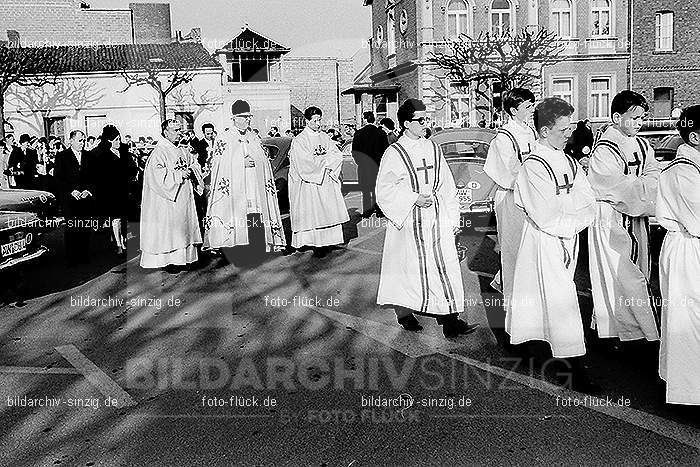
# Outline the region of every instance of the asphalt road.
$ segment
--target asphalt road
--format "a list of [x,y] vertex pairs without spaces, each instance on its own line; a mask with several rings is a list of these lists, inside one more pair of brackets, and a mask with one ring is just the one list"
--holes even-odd
[[[320,260],[307,251],[287,256],[273,255],[245,265],[238,256],[205,258],[196,270],[173,274],[138,269],[134,239],[127,264],[123,264],[98,240],[92,244],[95,260],[91,265],[68,270],[62,265],[60,231],[47,240],[54,253],[45,262],[28,269],[19,293],[24,300],[0,306],[0,465],[345,465],[631,465],[698,465],[700,461],[700,417],[697,408],[667,406],[656,371],[658,349],[655,344],[635,344],[618,349],[613,343],[587,336],[590,372],[605,389],[601,400],[553,386],[551,376],[566,369],[548,358],[546,346],[529,359],[505,350],[499,296],[488,287],[498,261],[494,237],[480,230],[466,232],[458,241],[468,249],[462,268],[468,320],[482,324],[476,334],[446,341],[433,320],[420,318],[425,330],[417,335],[400,330],[391,311],[375,306],[384,229],[382,219],[359,220],[355,214],[347,230],[349,245]],[[590,297],[583,260],[578,263],[577,282],[584,320],[590,315]],[[358,196],[350,193],[347,205],[357,208]]]

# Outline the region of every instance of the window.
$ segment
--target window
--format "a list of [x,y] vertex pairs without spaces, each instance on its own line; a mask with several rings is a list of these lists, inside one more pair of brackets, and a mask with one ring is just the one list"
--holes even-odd
[[470,35],[469,26],[469,8],[467,2],[464,0],[451,0],[448,5],[447,10],[447,38],[453,40],[457,39],[460,34]]
[[656,14],[656,45],[655,47],[657,51],[673,51],[674,20],[674,16],[673,12],[660,12]]
[[373,104],[375,116],[378,120],[381,118],[386,117],[387,113],[387,109],[388,97],[385,95],[376,95],[373,99]]
[[510,0],[494,0],[491,5],[491,30],[493,34],[498,35],[506,34],[511,32],[512,22],[512,12]]
[[573,106],[573,78],[555,78],[552,82],[552,96],[560,98],[566,101]]
[[653,96],[654,96],[653,115],[656,118],[666,118],[670,117],[673,106],[673,99],[674,89],[670,87],[660,87],[654,89]]
[[268,82],[270,77],[270,64],[267,56],[263,54],[245,54],[247,55],[238,54],[228,59],[229,71],[229,82]]
[[[45,135],[47,139],[53,136],[58,138],[65,144],[66,140],[65,129],[65,117],[52,117],[50,118],[45,118],[44,121]],[[100,127],[100,134],[102,129]]]
[[570,0],[554,0],[552,3],[552,17],[553,29],[560,38],[572,38],[572,5]]
[[596,118],[600,119],[609,117],[611,85],[611,78],[593,78],[591,81],[591,106],[589,114],[591,118]]
[[591,9],[592,21],[592,36],[610,36],[611,32],[610,26],[611,22],[611,5],[610,0],[593,0]]
[[395,11],[392,7],[387,13],[387,44],[388,56],[396,55],[396,49],[395,26]]
[[194,117],[192,112],[175,112],[175,120],[181,124],[183,132],[194,130]]
[[97,116],[85,116],[85,127],[86,135],[98,137],[101,134],[102,130],[107,123],[107,115],[101,115]]

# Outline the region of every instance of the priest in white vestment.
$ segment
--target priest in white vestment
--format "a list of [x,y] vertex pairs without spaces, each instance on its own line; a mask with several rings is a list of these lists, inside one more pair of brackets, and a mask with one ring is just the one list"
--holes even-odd
[[471,332],[476,328],[458,319],[458,314],[464,311],[464,294],[461,271],[455,243],[455,235],[459,228],[460,218],[455,181],[439,147],[425,138],[425,106],[420,100],[410,99],[399,108],[397,116],[404,133],[399,140],[388,148],[381,159],[376,186],[377,203],[388,220],[384,245],[377,304],[393,306],[400,324],[407,330],[418,331],[422,329],[413,313],[436,317],[446,337],[453,337]]
[[649,216],[654,215],[659,171],[659,166],[649,142],[636,135],[649,108],[643,96],[632,91],[622,91],[613,100],[611,108],[613,124],[604,131],[595,145],[590,160],[588,179],[596,195],[596,220],[589,230],[589,264],[594,310],[592,324],[600,337],[617,337],[623,341],[641,339],[658,340],[658,315],[649,287],[650,272],[649,229]]
[[264,245],[255,245],[256,248],[268,252],[283,250],[286,244],[271,165],[258,136],[249,129],[251,115],[249,103],[238,99],[232,106],[234,128],[217,140],[213,148],[211,160],[211,182],[206,214],[204,220],[205,229],[203,246],[204,250],[250,245],[252,235],[262,237],[259,232],[264,231]]
[[684,110],[679,120],[679,130],[686,144],[681,145],[673,162],[663,169],[659,179],[656,213],[659,222],[667,231],[659,258],[661,292],[663,296],[659,374],[667,383],[666,402],[674,404],[700,405],[700,159],[700,104]]
[[504,95],[503,105],[510,118],[508,122],[500,128],[490,144],[484,168],[485,173],[497,184],[497,190],[494,196],[494,209],[496,214],[501,267],[490,286],[503,293],[504,310],[508,308],[512,294],[513,275],[524,222],[524,213],[514,205],[513,186],[523,161],[530,153],[536,142],[536,133],[530,125],[535,105],[535,96],[530,90],[515,87]]
[[576,161],[563,151],[571,132],[570,118],[574,110],[570,104],[560,98],[546,98],[536,106],[534,118],[539,137],[531,155],[524,161],[515,183],[514,192],[515,204],[524,210],[526,218],[515,268],[512,302],[506,316],[506,329],[513,345],[535,340],[548,342],[554,358],[566,358],[571,370],[571,379],[564,382],[573,389],[588,392],[596,392],[601,389],[587,378],[579,357],[586,353],[583,326],[574,278],[578,254],[578,234],[593,222],[595,213],[595,197],[583,171]]
[[201,171],[195,155],[177,146],[181,135],[181,124],[174,120],[166,120],[162,126],[162,135],[148,159],[144,172],[144,176],[140,225],[141,225],[140,242],[141,253],[140,265],[144,268],[159,268],[171,266],[182,266],[198,261],[197,245],[202,243],[195,204],[194,190],[203,190]]
[[315,256],[325,256],[329,251],[329,246],[343,244],[342,224],[348,221],[349,217],[341,190],[341,182],[340,178],[343,156],[335,142],[320,128],[322,113],[317,107],[311,107],[305,110],[306,127],[292,142],[289,154],[290,163],[288,184],[289,188],[290,214],[292,233],[292,247],[297,248],[308,246],[315,248]]

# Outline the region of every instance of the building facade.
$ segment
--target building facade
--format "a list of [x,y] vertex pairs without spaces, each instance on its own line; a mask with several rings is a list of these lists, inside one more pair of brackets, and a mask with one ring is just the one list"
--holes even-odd
[[639,91],[647,98],[651,105],[651,114],[654,119],[661,120],[679,116],[680,109],[698,103],[698,90],[700,86],[700,8],[696,2],[681,0],[634,0],[634,24],[631,61],[631,75],[632,89]]
[[170,17],[170,5],[166,3],[129,3],[128,8],[118,9],[94,9],[89,7],[86,2],[79,0],[14,0],[0,2],[0,30],[3,34],[7,31],[11,43],[17,36],[22,47],[35,47],[69,45],[79,46],[129,44],[142,44],[169,43],[172,37]]
[[52,66],[50,70],[37,70],[57,77],[55,83],[37,87],[11,87],[6,94],[5,117],[8,124],[6,128],[17,135],[24,133],[41,136],[57,136],[65,142],[71,130],[78,129],[97,137],[106,123],[114,124],[123,135],[158,137],[161,132],[158,95],[150,85],[128,86],[121,72],[128,71],[132,74],[142,73],[146,63],[156,59],[163,62],[163,71],[159,78],[165,82],[171,75],[170,70],[177,67],[192,73],[192,81],[175,88],[166,99],[166,117],[180,120],[186,129],[198,129],[204,122],[213,122],[219,129],[224,124],[221,87],[222,69],[200,43],[172,43],[168,44],[128,44],[93,47],[63,46],[50,48]]
[[[370,41],[372,52],[371,85],[380,88],[399,87],[385,95],[374,93],[372,99],[373,104],[388,102],[387,114],[393,118],[398,104],[409,97],[417,97],[426,102],[436,124],[442,126],[472,126],[483,120],[489,122],[498,106],[499,83],[492,83],[492,94],[490,100],[478,99],[472,91],[454,88],[442,71],[429,64],[430,52],[442,50],[462,33],[474,39],[484,32],[501,33],[507,31],[516,34],[524,28],[545,28],[559,36],[563,46],[562,62],[541,69],[541,79],[530,86],[537,96],[559,96],[569,101],[576,109],[576,118],[603,122],[609,119],[609,104],[615,93],[628,87],[630,30],[629,0],[364,0],[364,4],[371,7],[374,36]],[[365,102],[367,96],[359,96],[358,101]]]

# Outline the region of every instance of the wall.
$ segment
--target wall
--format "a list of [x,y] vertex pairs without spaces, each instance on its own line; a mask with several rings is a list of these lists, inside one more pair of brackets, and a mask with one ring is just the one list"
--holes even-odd
[[[632,63],[632,74],[633,88],[644,95],[652,104],[653,98],[653,88],[658,87],[674,87],[674,107],[684,107],[698,103],[697,91],[700,87],[700,47],[697,42],[700,35],[700,8],[697,3],[684,0],[635,0],[634,41]],[[655,52],[655,13],[662,10],[674,11],[674,52]]]
[[80,0],[12,0],[0,2],[0,39],[5,40],[7,29],[19,31],[22,46],[71,45],[114,44],[132,43],[131,12],[127,10],[80,10]]
[[[352,59],[341,59],[317,57],[283,57],[281,62],[282,74],[282,81],[291,91],[291,103],[303,112],[308,107],[312,105],[320,108],[323,112],[323,123],[327,125],[338,126],[338,93],[353,86],[355,75],[354,65]],[[354,118],[355,109],[353,96],[340,95],[340,121]]]
[[[125,88],[122,76],[111,74],[85,74],[66,77],[58,81],[56,86],[49,85],[41,88],[10,88],[7,95],[6,118],[13,124],[15,134],[27,133],[37,135],[44,135],[43,117],[66,117],[66,135],[73,129],[86,130],[86,117],[106,116],[106,122],[115,124],[124,135],[157,137],[160,133],[160,120],[157,107],[157,97],[150,86],[135,86],[123,93],[116,92]],[[173,116],[175,111],[192,111],[195,117],[195,129],[199,130],[202,124],[210,121],[220,128],[223,124],[223,99],[221,89],[221,71],[208,71],[199,73],[192,82],[177,88],[168,98],[168,116]],[[88,133],[97,136],[100,129],[90,129]],[[43,114],[39,109],[52,109]]]
[[170,43],[172,35],[171,27],[170,6],[168,3],[130,3],[129,6],[133,13],[133,22],[135,41],[136,44]]
[[225,127],[232,127],[231,106],[238,99],[244,100],[250,104],[253,117],[251,121],[251,127],[259,130],[264,136],[271,126],[277,126],[283,132],[290,127],[291,121],[290,98],[290,90],[286,84],[276,83],[229,83],[224,86],[223,92],[224,98],[223,110]]

